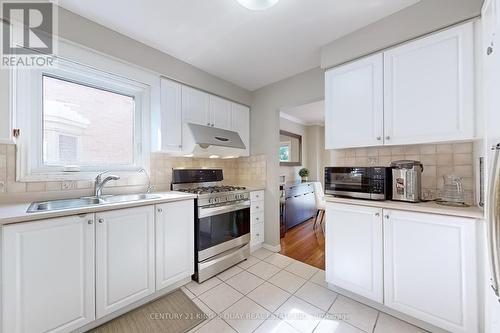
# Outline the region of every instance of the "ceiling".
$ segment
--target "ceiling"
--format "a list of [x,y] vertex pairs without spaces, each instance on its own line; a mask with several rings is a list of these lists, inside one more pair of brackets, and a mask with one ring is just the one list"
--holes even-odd
[[294,107],[288,108],[282,108],[280,111],[280,117],[284,118],[297,123],[304,125],[324,125],[325,119],[324,100],[315,102]]
[[267,11],[251,11],[243,7],[235,0],[59,0],[60,6],[184,61],[221,78],[252,91],[266,85],[318,66],[320,62],[320,48],[332,41],[415,3],[421,0],[283,0]]

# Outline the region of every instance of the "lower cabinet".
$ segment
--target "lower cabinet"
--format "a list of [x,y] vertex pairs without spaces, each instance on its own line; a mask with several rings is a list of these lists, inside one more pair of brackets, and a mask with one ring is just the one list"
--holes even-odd
[[326,282],[378,302],[388,307],[415,318],[451,332],[472,333],[478,332],[478,303],[476,249],[476,221],[472,219],[440,215],[384,209],[334,203],[326,203]]
[[326,208],[326,227],[325,231],[326,259],[326,278],[328,282],[342,288],[353,292],[377,302],[383,303],[383,242],[382,209],[367,207],[327,203]]
[[194,200],[185,200],[176,202],[58,218],[2,226],[1,258],[2,262],[2,312],[1,333],[63,333],[70,332],[135,302],[192,274],[194,269]]
[[261,247],[264,241],[264,191],[254,191],[250,193],[251,207],[251,227],[250,229],[251,239],[250,245],[253,251],[254,250]]
[[161,204],[156,206],[156,290],[160,290],[194,274],[194,204],[193,200]]
[[69,332],[95,320],[94,283],[94,213],[20,224],[3,226],[2,251],[2,307],[2,332],[8,333]]
[[96,214],[97,223],[96,228],[96,312],[98,319],[155,292],[155,251],[154,206],[140,207],[110,211]]
[[478,326],[477,284],[475,222],[471,219],[409,212],[384,210],[384,251],[385,255],[384,266],[385,305],[394,309],[452,332],[477,332]]

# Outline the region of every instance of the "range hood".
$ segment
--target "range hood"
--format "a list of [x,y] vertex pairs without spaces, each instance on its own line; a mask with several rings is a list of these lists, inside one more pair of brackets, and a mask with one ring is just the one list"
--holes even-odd
[[245,154],[246,147],[240,136],[237,132],[209,126],[205,126],[191,123],[187,123],[184,129],[183,138],[184,136],[184,146],[183,153],[191,153],[195,156],[202,157],[209,157],[214,156],[223,158],[226,157],[238,157]]

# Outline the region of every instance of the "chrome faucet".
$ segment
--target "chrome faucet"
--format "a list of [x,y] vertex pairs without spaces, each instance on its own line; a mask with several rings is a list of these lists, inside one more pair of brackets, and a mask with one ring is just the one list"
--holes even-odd
[[147,178],[148,182],[147,189],[146,193],[151,193],[154,189],[155,188],[151,183],[151,179],[147,171],[143,168],[140,168],[138,172],[140,173],[144,173]]
[[118,176],[114,175],[110,175],[103,179],[102,178],[103,175],[109,172],[110,171],[104,171],[96,176],[94,184],[94,196],[96,197],[100,197],[102,193],[102,190],[106,183],[112,180],[118,180],[121,178]]

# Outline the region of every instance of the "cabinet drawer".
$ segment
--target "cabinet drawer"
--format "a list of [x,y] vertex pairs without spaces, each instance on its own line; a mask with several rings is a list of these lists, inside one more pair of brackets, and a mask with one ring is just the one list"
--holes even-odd
[[251,223],[254,224],[259,223],[263,223],[264,221],[264,212],[262,211],[256,211],[258,212],[251,213]]
[[264,200],[260,201],[251,202],[251,212],[259,212],[264,210]]
[[251,225],[251,245],[261,243],[264,241],[264,223],[257,223]]
[[261,191],[255,191],[250,193],[251,202],[256,201],[264,200],[264,192],[263,190]]

